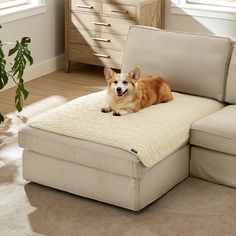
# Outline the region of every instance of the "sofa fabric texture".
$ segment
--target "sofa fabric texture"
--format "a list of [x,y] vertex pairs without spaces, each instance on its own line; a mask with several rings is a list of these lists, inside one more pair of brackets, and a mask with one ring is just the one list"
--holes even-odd
[[188,142],[190,128],[193,122],[205,116],[222,108],[222,103],[212,99],[177,93],[173,93],[174,99],[167,103],[157,104],[128,115],[119,117],[115,117],[110,113],[102,113],[100,110],[105,100],[106,91],[100,92],[81,97],[39,116],[30,123],[29,126],[43,130],[74,138],[81,139],[114,147],[119,148],[131,153],[141,161],[145,166],[150,167],[154,165],[183,146]]
[[223,101],[224,97],[224,89],[226,81],[227,68],[231,53],[231,42],[229,38],[186,33],[170,32],[148,27],[138,26],[132,26],[129,32],[127,44],[123,59],[122,72],[127,72],[136,66],[140,66],[142,76],[151,75],[159,75],[168,81],[173,91],[175,91],[202,96],[208,97]]
[[234,155],[236,155],[236,105],[230,105],[225,107],[221,110],[205,117],[197,121],[192,125],[191,129],[190,142],[191,144],[222,152]]
[[233,104],[236,104],[236,43],[234,43],[234,46],[230,63],[229,68],[227,81],[226,88],[226,96],[225,98],[226,102]]

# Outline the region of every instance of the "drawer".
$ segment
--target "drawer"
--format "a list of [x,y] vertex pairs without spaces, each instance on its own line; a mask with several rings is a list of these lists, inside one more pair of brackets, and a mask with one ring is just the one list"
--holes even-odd
[[69,42],[71,43],[84,45],[88,45],[96,47],[100,47],[104,48],[120,50],[124,50],[125,44],[126,44],[127,36],[123,35],[106,33],[102,32],[94,31],[90,31],[73,29],[69,29]]
[[134,0],[102,0],[102,2],[106,3],[117,4],[126,5],[130,5],[137,6],[135,5],[139,4],[140,1]]
[[72,0],[71,3],[71,7],[72,11],[76,11],[89,12],[98,13],[102,13],[102,4],[101,2],[86,0]]
[[69,60],[92,64],[106,66],[104,65],[112,66],[112,65],[116,68],[120,68],[121,66],[122,61],[123,57],[123,52],[119,51],[101,48],[95,47],[86,46],[73,44],[69,44]]
[[104,14],[116,17],[134,18],[135,18],[136,14],[136,7],[134,6],[121,5],[115,4],[103,3],[103,14]]
[[73,25],[77,28],[82,29],[97,31],[113,33],[128,34],[128,31],[130,26],[135,24],[135,21],[134,21],[130,19],[122,19],[102,16],[91,14],[86,14],[73,12],[72,14],[71,12],[71,21]]

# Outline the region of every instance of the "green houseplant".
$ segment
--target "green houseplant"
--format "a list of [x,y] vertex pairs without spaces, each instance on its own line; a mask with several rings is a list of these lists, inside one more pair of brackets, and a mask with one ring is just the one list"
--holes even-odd
[[[2,42],[0,38],[0,90],[2,90],[7,83],[12,79],[16,85],[15,102],[15,106],[18,112],[21,112],[24,100],[28,97],[29,92],[25,89],[23,76],[27,63],[32,66],[33,60],[30,50],[29,51],[28,46],[31,42],[31,39],[28,37],[24,37],[20,40],[15,42]],[[13,47],[9,50],[7,55],[5,55],[3,48],[6,45],[13,45]],[[4,122],[4,116],[0,111],[0,123]],[[0,108],[1,106],[1,100],[0,102]],[[2,28],[1,26],[0,24],[0,28]]]

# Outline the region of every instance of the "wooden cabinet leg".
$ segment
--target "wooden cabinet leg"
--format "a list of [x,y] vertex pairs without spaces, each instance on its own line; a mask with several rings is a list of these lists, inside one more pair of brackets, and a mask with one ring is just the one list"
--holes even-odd
[[65,61],[65,72],[68,73],[70,72],[70,64],[71,64],[69,60]]

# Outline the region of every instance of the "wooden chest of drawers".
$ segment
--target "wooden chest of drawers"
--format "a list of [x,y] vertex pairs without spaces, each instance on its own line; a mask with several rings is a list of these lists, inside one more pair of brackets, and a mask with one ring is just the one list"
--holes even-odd
[[65,71],[69,71],[70,62],[78,62],[103,66],[108,66],[119,69],[121,66],[123,56],[123,52],[126,42],[128,31],[130,26],[136,24],[163,28],[164,0],[65,0]]

